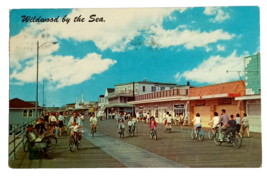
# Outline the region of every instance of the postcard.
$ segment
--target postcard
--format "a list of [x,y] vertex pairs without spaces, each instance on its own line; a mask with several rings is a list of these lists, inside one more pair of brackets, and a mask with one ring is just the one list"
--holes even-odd
[[260,28],[260,15],[258,6],[220,6],[214,7],[129,8],[39,9],[10,9],[9,74],[9,167],[14,169],[23,168],[260,168],[262,163],[261,81]]

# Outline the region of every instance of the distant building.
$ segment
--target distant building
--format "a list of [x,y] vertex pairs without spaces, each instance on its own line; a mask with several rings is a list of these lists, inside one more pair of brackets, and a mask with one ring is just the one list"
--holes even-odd
[[[22,120],[25,124],[27,121],[27,120],[31,120],[35,118],[35,103],[33,104],[22,100],[18,98],[14,98],[9,101],[9,124],[12,125],[18,125],[22,123]],[[42,110],[42,107],[38,106],[38,116],[39,116]]]
[[134,96],[137,95],[142,95],[150,93],[168,90],[175,89],[181,86],[174,83],[164,83],[148,81],[145,79],[142,81],[132,82],[128,83],[118,84],[115,85],[115,88],[107,88],[104,97],[105,98],[104,103],[101,102],[102,111],[103,113],[104,109],[106,114],[111,114],[117,112],[124,112],[129,113],[133,116],[134,107],[135,106],[129,103],[129,102],[134,100]]
[[260,53],[258,52],[257,54],[250,56],[244,58],[245,76],[245,81],[246,95],[241,97],[236,97],[235,100],[245,101],[246,105],[246,112],[249,118],[249,123],[250,125],[249,130],[252,132],[261,132],[261,73],[260,68],[261,64],[260,59]]

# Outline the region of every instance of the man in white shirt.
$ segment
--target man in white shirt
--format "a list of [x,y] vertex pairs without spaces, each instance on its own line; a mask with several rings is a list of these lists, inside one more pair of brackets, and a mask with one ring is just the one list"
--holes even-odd
[[96,119],[95,114],[92,114],[92,117],[90,119],[91,133],[91,135],[94,128],[96,133],[97,117]]
[[[79,117],[77,112],[75,112],[77,111],[73,112],[73,115],[70,119],[68,123],[68,126],[69,128],[74,120],[80,128],[81,126],[81,118]],[[78,140],[79,138],[78,143],[80,144],[82,137],[81,129],[79,128],[77,132],[78,134]]]

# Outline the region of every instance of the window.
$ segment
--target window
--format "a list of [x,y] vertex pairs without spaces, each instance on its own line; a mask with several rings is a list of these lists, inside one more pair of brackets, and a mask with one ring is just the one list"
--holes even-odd
[[27,110],[23,110],[23,117],[28,117]]
[[162,91],[165,90],[165,87],[160,87],[161,92]]
[[143,92],[145,92],[145,86],[143,86]]
[[22,116],[25,117],[33,117],[33,110],[22,110],[22,114],[23,112]]
[[184,104],[176,104],[178,105],[174,105],[174,111],[175,115],[178,114],[179,115],[181,113],[185,114],[185,108]]
[[170,89],[174,89],[174,87],[170,87]]
[[28,117],[32,117],[33,115],[32,111],[33,112],[32,110],[28,110]]
[[152,92],[156,92],[156,86],[152,86],[151,89]]

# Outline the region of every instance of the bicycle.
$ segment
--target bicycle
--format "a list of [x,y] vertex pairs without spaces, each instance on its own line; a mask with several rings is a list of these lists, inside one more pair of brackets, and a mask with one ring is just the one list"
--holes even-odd
[[[45,135],[42,140],[42,141],[46,143],[47,147],[48,150],[52,150],[56,147],[57,143],[57,138],[53,135],[55,134],[47,134],[49,135]],[[28,140],[26,136],[24,136],[23,140],[25,140],[23,148],[26,153],[28,152]]]
[[153,137],[156,141],[157,139],[157,133],[155,125],[152,130],[150,132],[150,138],[153,139]]
[[[202,127],[197,127],[197,137],[199,141],[203,141],[204,139],[204,131],[200,128]],[[191,132],[191,136],[190,134],[192,140],[194,140],[196,138],[195,135],[195,129],[193,128]]]
[[[214,143],[219,146],[224,142],[231,143],[232,143],[233,147],[237,149],[239,149],[241,147],[242,143],[242,137],[238,134],[235,132],[233,135],[233,132],[230,132],[228,136],[227,135],[227,139],[229,140],[225,141],[226,140],[220,141],[219,137],[220,133],[219,131],[220,130],[216,131],[214,139]],[[221,137],[223,138],[223,134],[221,134],[222,135]]]
[[[211,127],[208,132],[208,139],[212,140],[215,135],[212,130],[212,125],[210,125]],[[218,127],[215,128],[215,134],[218,130]]]
[[72,152],[74,152],[76,146],[79,151],[80,144],[78,142],[78,132],[76,132],[76,134],[71,135],[69,141],[69,145],[71,153]]
[[96,133],[96,129],[97,128],[93,127],[92,135],[92,139],[94,137],[94,133]]

